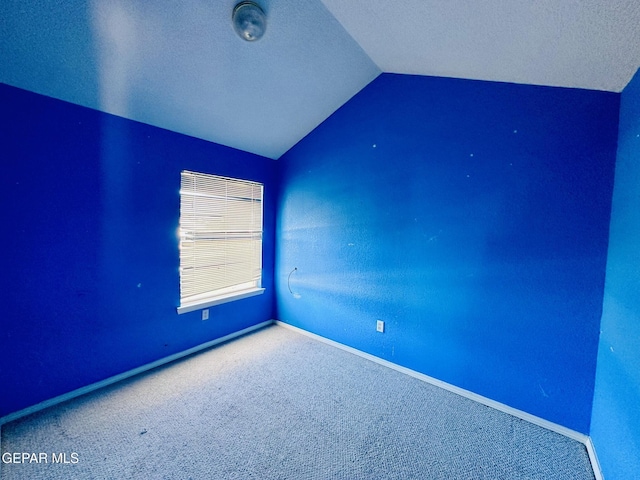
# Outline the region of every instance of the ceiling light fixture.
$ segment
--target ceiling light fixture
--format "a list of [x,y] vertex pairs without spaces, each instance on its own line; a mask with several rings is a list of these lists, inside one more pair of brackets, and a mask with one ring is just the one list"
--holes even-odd
[[234,28],[238,35],[243,39],[247,41],[254,41],[258,40],[264,35],[266,28],[266,14],[258,4],[252,1],[242,1],[235,6],[232,15],[232,20]]

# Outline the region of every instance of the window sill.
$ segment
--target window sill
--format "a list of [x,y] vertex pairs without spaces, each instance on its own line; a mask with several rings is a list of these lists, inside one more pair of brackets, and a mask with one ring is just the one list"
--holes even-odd
[[177,307],[177,313],[182,314],[225,303],[262,294],[265,290],[265,288],[256,288],[258,287],[246,290],[238,291],[212,297],[181,305],[182,306]]

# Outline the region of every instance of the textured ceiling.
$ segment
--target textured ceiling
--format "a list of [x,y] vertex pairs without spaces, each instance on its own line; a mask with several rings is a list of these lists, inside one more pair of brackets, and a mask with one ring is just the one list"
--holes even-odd
[[0,26],[0,82],[276,159],[383,71],[618,91],[622,90],[640,64],[640,3],[636,0],[488,0],[484,1],[386,0],[258,0],[268,14],[267,34],[258,42],[248,44],[236,36],[229,19],[236,0],[65,0],[4,0]]
[[235,0],[64,0],[4,0],[0,24],[0,82],[146,123],[277,159],[381,72],[319,0],[302,3],[296,0],[260,0],[269,18],[265,36],[253,44],[237,37],[230,22]]
[[640,0],[448,0],[405,0],[397,2],[385,0],[321,0],[382,71],[542,85],[581,88],[619,92],[624,88],[640,65]]

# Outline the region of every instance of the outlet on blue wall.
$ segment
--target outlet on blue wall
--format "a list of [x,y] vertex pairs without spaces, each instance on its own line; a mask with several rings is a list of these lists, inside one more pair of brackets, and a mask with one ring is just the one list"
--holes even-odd
[[[283,321],[573,429],[588,434],[602,300],[615,155],[619,96],[613,93],[401,75],[383,74],[281,158],[282,179],[276,243],[277,316]],[[385,334],[376,333],[376,318],[385,321]]]
[[[256,324],[273,318],[273,288],[276,164],[271,160],[6,86],[0,84],[0,147],[3,161],[0,188],[3,210],[0,286],[4,299],[0,335],[0,417],[6,414]],[[179,298],[178,237],[180,171],[186,169],[258,181],[265,184],[263,284],[266,294],[211,308],[211,320],[202,323],[199,310],[182,316],[175,313]]]

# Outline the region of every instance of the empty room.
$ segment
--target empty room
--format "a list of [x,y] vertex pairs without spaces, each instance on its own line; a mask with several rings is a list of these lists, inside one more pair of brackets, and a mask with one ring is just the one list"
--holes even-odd
[[543,1],[531,2],[272,0],[239,1],[9,0],[0,18],[0,189],[3,210],[0,279],[4,309],[0,323],[0,479],[168,478],[263,479],[640,479],[640,3],[631,0]]

